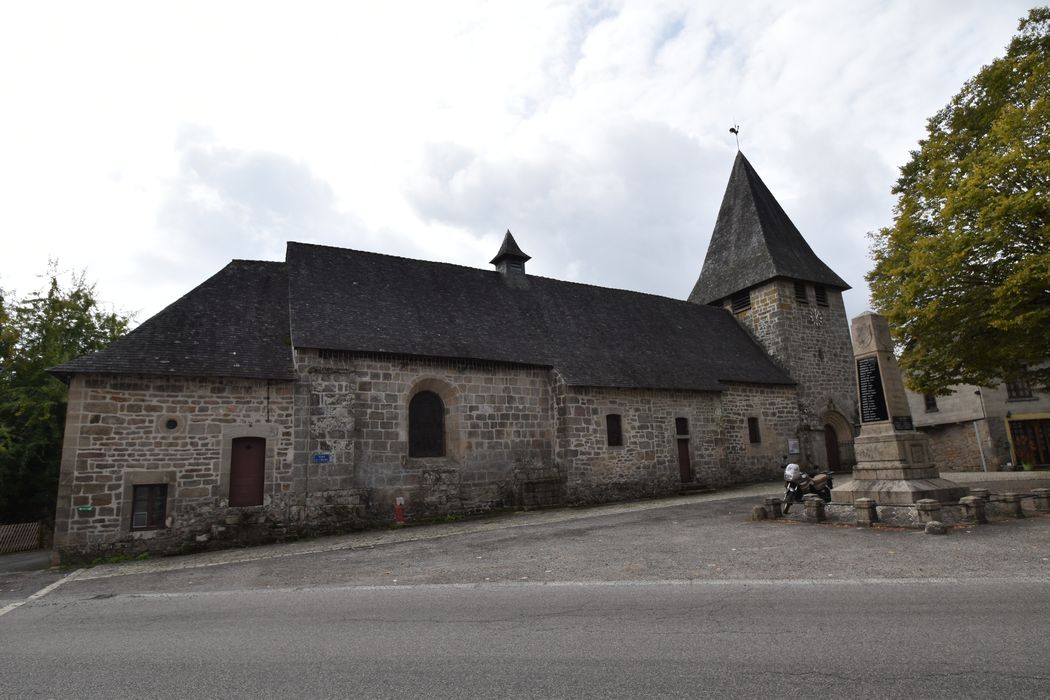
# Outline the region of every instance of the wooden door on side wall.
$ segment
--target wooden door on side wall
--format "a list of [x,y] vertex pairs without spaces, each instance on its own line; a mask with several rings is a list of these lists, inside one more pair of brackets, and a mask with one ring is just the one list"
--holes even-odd
[[841,470],[841,463],[840,448],[837,434],[834,429],[830,424],[825,424],[824,429],[825,443],[827,458],[827,468],[834,471]]
[[689,483],[693,481],[693,477],[690,459],[689,438],[678,438],[677,443],[681,482],[684,483]]
[[265,465],[265,439],[260,437],[243,437],[232,440],[229,488],[229,505],[233,507],[263,505]]

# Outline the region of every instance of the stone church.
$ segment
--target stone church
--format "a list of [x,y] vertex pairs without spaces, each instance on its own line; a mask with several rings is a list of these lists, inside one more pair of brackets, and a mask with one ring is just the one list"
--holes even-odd
[[533,276],[526,272],[528,259],[509,232],[488,270],[317,245],[289,242],[284,262],[234,261],[113,345],[50,370],[70,384],[54,545],[65,555],[84,556],[142,551],[172,552],[337,531],[393,520],[396,506],[410,521],[517,506],[580,504],[673,494],[685,489],[777,478],[785,461],[836,467],[851,464],[855,414],[852,349],[841,294],[849,286],[816,256],[744,156],[738,152],[700,275],[688,301]]

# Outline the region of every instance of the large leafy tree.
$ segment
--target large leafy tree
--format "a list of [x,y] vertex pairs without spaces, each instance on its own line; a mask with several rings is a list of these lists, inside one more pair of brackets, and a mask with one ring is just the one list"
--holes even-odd
[[68,389],[63,383],[47,373],[45,369],[105,346],[126,333],[129,317],[101,309],[93,287],[87,284],[82,274],[75,276],[64,287],[52,263],[46,290],[6,304],[0,295],[0,523],[53,519],[57,487]]
[[1028,381],[1039,387],[1050,386],[1050,130],[1050,7],[1031,9],[1003,56],[981,69],[943,109],[928,121],[927,134],[902,170],[892,193],[898,195],[893,226],[871,233],[874,268],[868,275],[874,306],[886,317],[901,349],[901,365],[915,391],[944,394],[952,384],[994,385],[1000,381]]

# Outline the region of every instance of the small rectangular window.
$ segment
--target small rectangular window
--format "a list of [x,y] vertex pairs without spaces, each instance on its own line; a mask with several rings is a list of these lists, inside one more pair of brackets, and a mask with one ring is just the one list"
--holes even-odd
[[761,438],[759,425],[759,421],[757,417],[751,417],[747,418],[749,438],[750,443],[755,444],[761,443]]
[[678,417],[675,419],[676,435],[689,435],[688,419],[684,417]]
[[826,288],[822,286],[816,285],[814,288],[815,294],[815,299],[818,306],[828,307],[828,297]]
[[795,282],[794,285],[795,298],[798,303],[803,304],[809,304],[808,298],[806,284],[802,282]]
[[732,312],[738,312],[743,311],[751,308],[750,290],[742,290],[742,291],[734,293],[731,298]]
[[925,407],[926,412],[935,412],[939,411],[936,396],[929,394],[925,394],[923,395]]
[[606,414],[607,440],[607,446],[622,446],[623,442],[621,418],[620,414]]
[[1033,394],[1031,386],[1028,382],[1022,381],[1020,382],[1007,382],[1007,388],[1008,400],[1029,399],[1033,397]]
[[157,529],[165,527],[166,511],[167,484],[133,485],[132,504],[132,512],[130,529],[137,530]]

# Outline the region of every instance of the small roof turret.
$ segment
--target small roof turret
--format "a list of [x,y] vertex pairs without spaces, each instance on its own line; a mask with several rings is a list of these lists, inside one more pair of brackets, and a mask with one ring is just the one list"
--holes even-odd
[[498,271],[505,273],[512,270],[524,271],[524,263],[532,258],[523,252],[517,244],[511,233],[508,229],[504,237],[500,250],[490,263],[496,266]]

